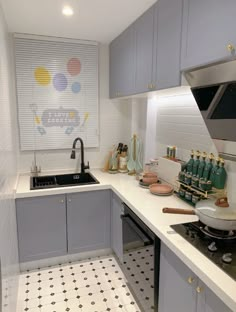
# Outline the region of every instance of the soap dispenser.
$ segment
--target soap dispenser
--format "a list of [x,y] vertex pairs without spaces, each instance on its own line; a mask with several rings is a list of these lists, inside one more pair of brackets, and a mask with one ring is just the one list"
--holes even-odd
[[200,163],[200,158],[199,160],[200,156],[200,151],[196,151],[196,159],[194,160],[192,172],[193,175],[197,175],[198,174],[198,170]]
[[192,173],[193,169],[194,159],[194,152],[192,149],[190,156],[191,156],[187,164],[187,171],[188,173]]
[[216,188],[220,189],[224,189],[227,175],[226,171],[224,167],[224,159],[221,158],[220,161],[220,166],[216,172],[215,177],[215,182],[214,184]]
[[214,154],[212,153],[211,153],[208,158],[209,160],[206,164],[205,168],[203,172],[203,177],[205,180],[209,180],[210,179],[210,175],[213,167]]
[[206,152],[203,152],[202,155],[202,159],[199,164],[197,173],[200,179],[201,177],[202,179],[203,174],[206,164],[206,156],[207,156]]
[[211,171],[209,180],[212,182],[212,186],[215,186],[215,181],[216,173],[220,166],[219,167],[220,162],[220,158],[218,156],[216,159],[216,164],[213,166]]

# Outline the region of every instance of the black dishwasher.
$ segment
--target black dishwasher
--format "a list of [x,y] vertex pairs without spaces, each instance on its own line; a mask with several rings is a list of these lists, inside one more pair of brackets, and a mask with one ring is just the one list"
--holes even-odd
[[123,232],[123,262],[122,267],[130,289],[132,292],[142,312],[149,311],[158,311],[159,276],[160,246],[160,240],[136,215],[125,203],[124,206],[124,214],[121,215]]

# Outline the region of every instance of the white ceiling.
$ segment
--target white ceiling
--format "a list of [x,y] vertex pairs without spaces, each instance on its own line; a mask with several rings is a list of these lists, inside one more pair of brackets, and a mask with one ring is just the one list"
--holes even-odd
[[[70,0],[66,1],[62,0],[0,0],[3,8],[10,32],[27,33],[32,34],[71,38],[93,40],[105,43],[109,43],[113,39],[155,2],[157,0]],[[74,14],[71,18],[63,16],[61,12],[64,5],[71,5],[74,10]]]

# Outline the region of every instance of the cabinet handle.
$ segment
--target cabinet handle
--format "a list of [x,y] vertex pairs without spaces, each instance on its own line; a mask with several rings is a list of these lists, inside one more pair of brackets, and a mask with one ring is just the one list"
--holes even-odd
[[71,199],[69,197],[68,202],[71,202]]
[[198,286],[196,289],[197,293],[201,293],[203,290],[203,288]]
[[63,203],[64,203],[64,202],[63,198],[60,202]]
[[191,284],[194,282],[194,278],[193,277],[189,277],[188,279],[188,283]]
[[235,47],[231,44],[229,44],[227,45],[227,49],[230,53],[231,52],[235,51]]

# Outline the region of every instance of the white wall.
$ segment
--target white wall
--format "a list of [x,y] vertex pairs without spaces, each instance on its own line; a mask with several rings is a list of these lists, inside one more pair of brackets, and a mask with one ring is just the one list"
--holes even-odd
[[[109,98],[109,52],[107,45],[100,45],[99,74],[100,114],[99,118],[100,126],[100,147],[95,149],[96,148],[85,149],[85,162],[90,161],[90,168],[102,168],[109,151],[113,144],[117,144],[120,142],[127,143],[130,137],[131,127],[131,115],[132,109],[131,105],[128,105],[127,101],[111,101]],[[43,171],[61,169],[69,169],[74,170],[79,167],[79,151],[77,154],[77,160],[70,160],[70,150],[61,150],[59,151],[49,151],[37,152],[36,156],[38,165],[40,165]],[[29,172],[33,159],[33,152],[24,152],[18,151],[18,172]]]
[[[177,157],[186,161],[190,158],[190,149],[204,151],[208,153],[212,153],[217,157],[217,151],[205,124],[195,101],[189,89],[185,88],[184,92],[172,94],[171,90],[164,96],[157,95],[153,98],[148,100],[147,117],[148,123],[146,135],[146,148],[149,149],[146,153],[146,161],[152,157],[158,157],[166,155],[166,147],[169,145],[177,146]],[[236,163],[228,161],[226,161],[226,169],[228,174],[227,185],[228,196],[231,201],[236,202],[236,193],[234,190],[234,186],[236,182]]]
[[14,81],[12,69],[11,41],[7,31],[7,28],[1,7],[0,5],[0,106],[1,110],[0,117],[0,199],[0,253],[2,268],[2,296],[3,304],[2,311],[7,312],[15,311],[16,298],[18,275],[18,251],[16,229],[16,218],[14,196],[14,191],[16,180],[16,144],[15,140],[16,134],[15,106],[14,89],[11,82]]

